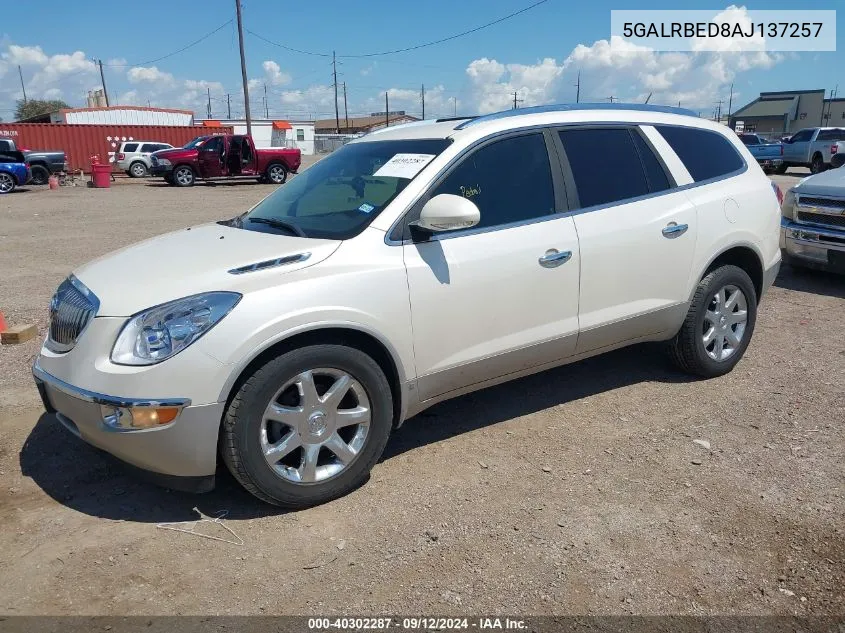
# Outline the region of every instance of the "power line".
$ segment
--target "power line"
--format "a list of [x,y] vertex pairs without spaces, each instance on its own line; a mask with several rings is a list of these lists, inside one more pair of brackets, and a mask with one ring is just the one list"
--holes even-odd
[[493,21],[487,23],[466,31],[433,41],[399,49],[355,55],[341,55],[341,57],[348,58],[359,58],[372,57],[416,50],[453,40],[479,31],[507,20],[517,16],[545,3],[550,0],[539,0],[529,6]]
[[[522,9],[492,21],[459,33],[432,41],[398,49],[384,51],[336,56],[343,58],[365,58],[381,56],[416,50],[432,46],[449,41],[483,30],[517,16],[545,3],[550,0],[539,0]],[[333,54],[310,51],[287,46],[269,39],[246,28],[247,33],[267,43],[289,51],[313,56],[332,57]]]
[[107,64],[107,66],[114,67],[141,66],[158,62],[178,54],[200,43],[229,25],[234,21],[230,19],[212,31],[207,33],[195,41],[177,50],[160,57],[153,59],[132,64]]

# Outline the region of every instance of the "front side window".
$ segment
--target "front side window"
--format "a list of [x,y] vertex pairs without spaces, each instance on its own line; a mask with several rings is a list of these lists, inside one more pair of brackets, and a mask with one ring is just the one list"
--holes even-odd
[[806,129],[798,132],[790,138],[790,143],[801,142],[809,142],[813,134],[813,129]]
[[743,168],[745,164],[742,158],[734,146],[720,133],[704,129],[676,126],[655,126],[680,159],[696,183],[735,172]]
[[415,140],[371,141],[350,143],[321,160],[259,203],[252,211],[229,222],[232,226],[249,230],[326,239],[348,239],[363,231],[433,158],[440,154],[451,142],[447,139],[413,139]]
[[223,148],[223,136],[216,136],[209,139],[209,140],[202,144],[202,150],[205,151],[214,150],[212,151],[222,152]]
[[572,172],[581,208],[617,202],[668,189],[670,184],[662,167],[649,146],[636,131],[625,128],[564,129],[558,132]]
[[461,161],[432,192],[432,196],[445,193],[462,196],[474,202],[480,211],[480,221],[477,227],[492,227],[542,217],[555,212],[554,190],[549,159],[543,133],[534,133],[501,140],[485,145]]

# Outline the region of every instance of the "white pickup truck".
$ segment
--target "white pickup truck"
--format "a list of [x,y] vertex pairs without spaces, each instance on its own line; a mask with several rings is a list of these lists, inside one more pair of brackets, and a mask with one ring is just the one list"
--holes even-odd
[[783,163],[778,169],[778,173],[783,173],[790,167],[808,167],[813,174],[819,173],[830,167],[831,156],[845,151],[845,128],[823,127],[801,129],[783,142]]

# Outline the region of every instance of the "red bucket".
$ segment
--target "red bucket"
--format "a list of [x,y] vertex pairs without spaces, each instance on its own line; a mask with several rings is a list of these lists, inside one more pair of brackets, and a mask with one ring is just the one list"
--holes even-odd
[[111,179],[112,167],[110,164],[91,164],[93,188],[109,188]]

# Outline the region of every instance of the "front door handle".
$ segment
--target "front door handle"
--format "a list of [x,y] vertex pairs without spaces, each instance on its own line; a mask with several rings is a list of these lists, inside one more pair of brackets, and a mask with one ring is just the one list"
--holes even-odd
[[663,236],[667,238],[672,239],[678,237],[687,231],[689,227],[687,224],[678,224],[675,222],[670,222],[662,231]]
[[551,249],[538,259],[540,265],[546,268],[553,268],[565,263],[571,259],[572,253],[571,251],[558,251],[555,249]]

